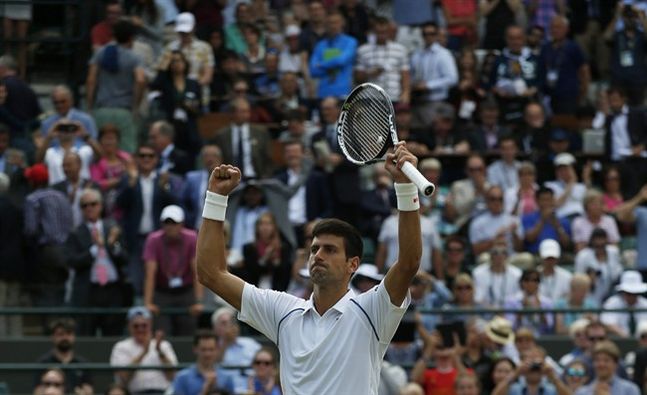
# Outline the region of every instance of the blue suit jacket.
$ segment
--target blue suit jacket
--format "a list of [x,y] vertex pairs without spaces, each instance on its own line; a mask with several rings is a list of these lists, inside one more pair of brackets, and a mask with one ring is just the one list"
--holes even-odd
[[185,210],[185,217],[186,215],[185,225],[190,228],[195,228],[196,220],[201,214],[201,210],[204,204],[205,189],[201,189],[203,176],[206,175],[208,181],[208,173],[205,169],[189,171],[185,177],[183,192],[181,196],[181,204]]
[[[330,193],[327,185],[326,176],[317,170],[312,170],[309,175],[305,183],[306,217],[307,221],[311,221],[318,218],[324,218],[332,216],[332,207]],[[286,185],[288,184],[288,176],[287,169],[283,169],[276,173],[275,178],[277,179]]]

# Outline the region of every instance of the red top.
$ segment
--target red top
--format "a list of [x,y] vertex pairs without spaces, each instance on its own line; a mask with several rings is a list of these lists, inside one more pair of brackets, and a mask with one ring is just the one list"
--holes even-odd
[[[181,238],[178,240],[170,240],[165,237],[163,229],[156,231],[149,234],[146,240],[143,252],[142,258],[145,262],[154,260],[157,264],[156,281],[155,289],[168,289],[176,287],[185,287],[193,284],[194,276],[191,263],[195,256],[197,240],[197,233],[190,229],[183,228],[181,232]],[[181,284],[177,284],[171,285],[171,278],[182,278]]]
[[93,46],[103,46],[112,41],[113,37],[112,28],[106,21],[103,21],[98,23],[92,28],[91,33],[91,41]]
[[[477,4],[475,0],[443,0],[443,5],[446,11],[450,16],[457,17],[474,17],[477,12]],[[448,34],[456,36],[464,36],[473,33],[472,30],[463,25],[448,25]]]

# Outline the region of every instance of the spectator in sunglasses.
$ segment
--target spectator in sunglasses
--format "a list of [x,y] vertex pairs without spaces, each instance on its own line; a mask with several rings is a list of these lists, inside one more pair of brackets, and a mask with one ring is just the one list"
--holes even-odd
[[632,382],[617,376],[616,373],[620,363],[620,352],[617,346],[612,342],[608,340],[604,340],[597,343],[594,348],[592,356],[593,360],[593,369],[595,373],[595,379],[585,386],[579,388],[574,395],[605,394],[639,395],[641,392],[638,386]]
[[566,385],[570,391],[574,393],[588,381],[589,377],[588,370],[586,364],[581,360],[575,360],[565,367],[563,379]]
[[254,372],[254,376],[249,378],[249,391],[257,395],[281,395],[281,390],[277,378],[278,373],[274,356],[274,354],[269,348],[261,348],[255,355],[252,365]]
[[[550,309],[554,306],[552,301],[542,296],[539,292],[539,287],[541,279],[540,273],[535,269],[525,269],[519,282],[521,291],[507,300],[505,307],[518,310],[529,309]],[[536,336],[541,335],[549,334],[554,332],[554,315],[551,313],[539,312],[530,314],[512,313],[507,313],[507,319],[512,322],[515,330],[521,327],[526,327],[532,330]]]
[[[34,390],[34,395],[63,395],[65,392],[65,375],[62,370],[58,369],[50,369],[45,372],[42,375],[39,382]],[[88,394],[86,393],[82,393],[83,395]]]
[[474,269],[473,276],[475,291],[474,299],[478,303],[493,307],[503,307],[507,295],[516,295],[519,291],[519,280],[522,274],[520,269],[507,263],[508,252],[504,245],[497,244],[490,251],[490,261],[486,263],[481,264]]

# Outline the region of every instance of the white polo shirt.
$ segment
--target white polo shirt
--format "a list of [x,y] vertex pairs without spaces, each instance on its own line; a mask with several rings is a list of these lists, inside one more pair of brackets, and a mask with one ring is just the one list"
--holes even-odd
[[249,284],[245,284],[239,318],[261,332],[276,344],[280,352],[281,383],[284,395],[323,394],[350,395],[363,394],[377,394],[382,360],[386,350],[411,300],[409,293],[400,307],[393,305],[383,283],[358,296],[351,290],[321,317],[313,306],[313,299],[306,300],[281,292],[259,289]]

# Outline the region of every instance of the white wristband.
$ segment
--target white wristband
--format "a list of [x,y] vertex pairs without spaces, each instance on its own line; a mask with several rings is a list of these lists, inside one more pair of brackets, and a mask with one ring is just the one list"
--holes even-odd
[[206,193],[205,202],[202,215],[203,218],[212,220],[221,221],[225,220],[228,197],[220,194],[207,191]]
[[396,192],[397,202],[397,207],[399,211],[415,211],[419,210],[420,206],[417,187],[412,183],[394,183],[394,187]]

